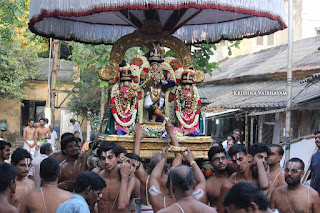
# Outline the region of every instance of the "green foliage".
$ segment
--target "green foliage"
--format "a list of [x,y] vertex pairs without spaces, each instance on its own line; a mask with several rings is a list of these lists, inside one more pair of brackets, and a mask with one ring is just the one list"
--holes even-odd
[[130,63],[132,59],[138,56],[144,55],[146,53],[142,51],[141,48],[137,47],[132,47],[134,48],[131,48],[128,50],[127,51],[125,54],[125,59],[127,63]]
[[0,75],[0,100],[4,98],[13,98],[20,101],[25,97],[24,92],[24,88],[30,79],[33,79],[38,73],[37,68],[37,59],[38,53],[44,49],[46,45],[44,39],[31,33],[28,28],[28,19],[30,3],[30,0],[0,0]]
[[32,33],[30,31],[28,28],[28,20],[30,4],[30,0],[0,0],[0,57],[6,53],[6,50],[10,49],[13,43],[18,43],[21,49],[25,49],[32,48],[38,50],[39,52],[45,50],[46,46],[47,39],[43,38]]
[[22,49],[16,44],[12,44],[10,49],[7,50],[8,54],[6,55],[2,55],[0,62],[0,100],[4,98],[11,98],[16,99],[21,101],[25,97],[24,93],[24,89],[28,80],[33,79],[39,74],[36,68],[38,64],[34,57],[36,50],[32,50],[26,51]]
[[[100,80],[98,74],[100,69],[109,65],[109,58],[112,46],[100,45],[86,45],[74,42],[70,44],[72,47],[72,54],[70,58],[74,62],[78,69],[78,72],[73,74],[74,81],[76,82],[74,90],[71,93],[70,100],[67,105],[68,109],[72,112],[80,116],[88,119],[92,121],[98,119],[100,111],[101,93],[101,89],[108,86],[108,83]],[[88,112],[90,113],[88,118]]]
[[14,1],[6,0],[1,0],[0,3],[0,41],[10,41],[14,35],[14,28],[20,24],[19,21],[18,17],[20,16],[21,17],[26,9],[27,3],[23,0],[18,0]]
[[[201,70],[205,73],[207,73],[211,74],[211,73],[213,69],[217,69],[221,71],[219,67],[217,62],[209,62],[210,58],[210,56],[214,56],[214,51],[217,50],[217,46],[214,44],[197,44],[199,45],[194,45],[192,49],[191,48],[191,53],[194,65],[195,70]],[[240,47],[239,45],[241,41],[237,41],[233,42],[231,41],[229,46],[227,46],[228,51],[228,55],[231,56],[232,54],[232,48],[234,48],[234,47],[239,49]],[[221,41],[224,42],[226,41]]]
[[177,54],[172,50],[169,50],[165,52],[164,57],[172,57],[177,58]]
[[212,49],[215,50],[217,49],[215,44],[200,44],[198,45],[194,45],[194,47],[192,49],[191,53],[194,65],[194,68],[197,70],[201,70],[205,73],[211,73],[212,70],[218,68],[218,63],[214,62],[209,62],[210,58],[210,56],[214,55]]
[[228,55],[231,56],[232,54],[232,48],[235,48],[240,49],[240,46],[239,45],[241,41],[237,40],[239,41],[232,42],[231,40],[230,44],[232,44],[227,47],[228,49]]

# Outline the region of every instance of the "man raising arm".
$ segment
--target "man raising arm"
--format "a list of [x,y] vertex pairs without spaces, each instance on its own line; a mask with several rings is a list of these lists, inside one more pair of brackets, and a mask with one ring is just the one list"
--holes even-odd
[[120,148],[116,144],[108,142],[103,142],[100,146],[97,153],[104,168],[100,173],[100,175],[105,181],[109,188],[102,191],[102,196],[98,204],[98,211],[102,212],[107,208],[110,213],[114,212],[121,213],[126,213],[130,212],[129,207],[130,200],[135,187],[136,182],[135,178],[130,177],[130,173],[132,172],[130,168],[130,164],[127,162],[118,165],[119,155],[121,152]]
[[[150,194],[148,194],[148,189],[150,186],[149,181],[150,183],[150,175],[155,167],[159,162],[161,159],[161,153],[157,152],[152,155],[150,162],[150,169],[151,171],[149,173],[145,171],[142,165],[139,166],[135,173],[136,177],[140,180],[141,186],[140,193],[143,201],[142,210],[152,212],[152,211],[149,198]],[[139,157],[140,153],[140,144],[142,137],[143,139],[144,131],[139,124],[135,124],[135,137],[134,154],[138,155]],[[166,123],[166,128],[167,132],[170,137],[172,146],[176,146],[179,147],[179,145],[173,131],[174,127],[169,120]],[[159,189],[165,194],[167,194],[167,189],[166,185],[168,173],[164,173],[162,169],[161,173],[159,181],[160,181],[160,187]],[[174,167],[181,164],[182,159],[182,155],[179,153],[175,153],[176,156],[172,164],[172,167]]]
[[[167,148],[164,148],[162,154],[161,160],[154,169],[150,177],[150,186],[149,191],[152,208],[156,212],[162,209],[172,205],[175,201],[171,194],[170,187],[170,176],[172,169],[169,173],[167,180],[167,187],[169,191],[168,195],[164,194],[160,189],[160,178],[168,156],[168,152]],[[183,153],[186,159],[190,164],[195,175],[196,185],[193,192],[193,195],[195,199],[204,203],[207,203],[206,189],[206,182],[204,177],[198,165],[194,160],[192,152],[188,148],[188,154]]]
[[222,186],[220,192],[217,208],[218,212],[224,212],[225,210],[223,206],[223,199],[228,190],[235,184],[241,181],[245,181],[250,182],[256,185],[261,189],[264,190],[268,189],[269,185],[269,180],[268,180],[264,165],[267,156],[268,148],[269,147],[265,148],[266,144],[262,145],[259,143],[251,146],[250,154],[249,155],[245,146],[241,144],[236,144],[230,148],[228,153],[232,159],[233,163],[237,165],[237,172],[236,172],[228,178]]
[[179,165],[170,171],[169,179],[170,183],[170,191],[175,200],[174,204],[166,208],[159,211],[159,213],[170,213],[174,212],[189,213],[217,213],[214,209],[202,203],[195,199],[193,195],[193,191],[195,183],[193,170],[189,167],[184,165]]

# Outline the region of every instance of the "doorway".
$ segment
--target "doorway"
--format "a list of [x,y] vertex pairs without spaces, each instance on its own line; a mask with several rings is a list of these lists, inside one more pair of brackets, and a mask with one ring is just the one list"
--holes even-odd
[[46,101],[36,101],[28,100],[24,100],[22,101],[23,105],[21,108],[21,135],[23,135],[23,128],[27,126],[29,118],[32,118],[36,121],[34,122],[38,122],[41,117],[45,117],[45,109]]

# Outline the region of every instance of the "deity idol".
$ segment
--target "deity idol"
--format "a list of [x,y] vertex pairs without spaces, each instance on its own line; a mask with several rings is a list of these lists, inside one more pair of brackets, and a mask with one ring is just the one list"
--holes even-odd
[[[147,91],[144,102],[144,107],[148,110],[149,114],[149,120],[152,122],[161,121],[164,117],[162,110],[164,106],[165,100],[165,93],[167,89],[175,86],[175,82],[174,77],[170,71],[163,66],[164,62],[163,57],[163,51],[159,43],[153,43],[151,48],[147,55],[148,60],[150,65],[150,67],[145,75],[141,79],[141,87],[147,87]],[[170,65],[168,65],[170,68],[171,69]]]
[[110,106],[112,114],[109,119],[106,131],[107,134],[114,134],[123,135],[128,134],[131,125],[135,125],[138,107],[138,100],[142,99],[138,94],[137,90],[134,88],[132,80],[133,78],[132,73],[128,64],[124,60],[119,66],[117,75],[115,79],[116,84],[112,87],[111,96]]
[[179,123],[178,130],[182,132],[185,136],[198,136],[202,135],[200,129],[199,122],[201,118],[200,107],[201,107],[201,103],[198,91],[195,85],[194,76],[195,78],[195,71],[191,68],[183,71],[181,75],[180,85],[177,87],[175,97],[176,103],[175,107],[176,113]]

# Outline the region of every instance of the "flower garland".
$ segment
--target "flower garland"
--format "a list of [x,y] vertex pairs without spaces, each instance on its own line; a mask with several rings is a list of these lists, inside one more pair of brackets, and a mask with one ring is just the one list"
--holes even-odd
[[140,98],[139,102],[138,111],[139,119],[139,123],[142,123],[143,121],[144,104],[144,98],[141,97],[144,97],[144,91],[142,90],[138,92],[138,96],[139,94],[141,98]]
[[125,123],[121,121],[116,113],[114,114],[113,115],[115,119],[118,124],[125,127],[130,126],[132,125],[136,118],[137,111],[135,108],[133,111],[134,113],[130,120],[130,121]]
[[[118,124],[125,127],[130,126],[132,125],[136,118],[136,117],[138,106],[137,100],[139,99],[139,96],[136,96],[130,109],[130,111],[129,115],[122,115],[122,113],[120,109],[119,108],[119,101],[117,97],[117,90],[119,87],[119,83],[117,83],[113,86],[111,94],[111,110],[115,120]],[[129,121],[125,123],[120,120],[118,115],[119,113],[122,118],[126,118],[131,117]]]
[[117,86],[119,89],[119,90],[114,91],[116,92],[116,93],[114,97],[115,97],[115,104],[117,111],[118,114],[123,118],[127,118],[131,116],[132,116],[132,111],[133,111],[136,104],[136,97],[133,101],[133,103],[130,109],[130,114],[128,115],[126,115],[126,112],[122,112],[121,108],[120,110],[119,108],[120,104],[119,101],[119,97],[117,97],[122,95],[117,93],[120,89],[119,83]]
[[[176,101],[176,103],[175,108],[177,117],[180,123],[186,128],[192,128],[197,124],[199,119],[201,102],[199,98],[199,94],[195,85],[192,85],[193,92],[194,92],[196,96],[195,98],[198,103],[198,105],[194,104],[193,109],[192,115],[188,118],[185,117],[182,112],[182,108],[181,106],[179,92],[181,90],[181,86],[179,85],[177,88],[176,93],[179,97],[175,97]],[[191,123],[193,124],[186,124],[184,120],[185,120],[189,121],[193,119],[195,120]]]
[[174,94],[174,89],[176,88],[168,88],[168,89],[165,94],[165,115],[169,117],[171,121],[171,123],[175,123],[176,122],[175,113],[174,105],[174,101],[170,101],[170,93]]
[[181,113],[178,111],[176,111],[177,116],[179,121],[185,128],[189,129],[194,127],[198,122],[199,118],[199,114],[196,114],[195,118],[192,124],[189,125],[185,123],[183,119],[181,117]]

